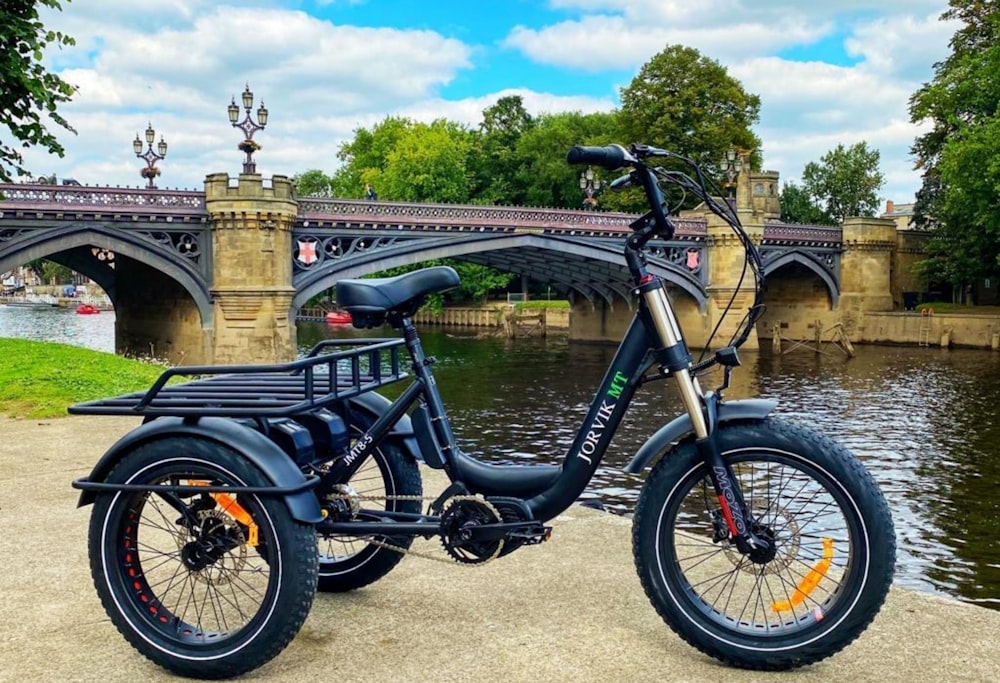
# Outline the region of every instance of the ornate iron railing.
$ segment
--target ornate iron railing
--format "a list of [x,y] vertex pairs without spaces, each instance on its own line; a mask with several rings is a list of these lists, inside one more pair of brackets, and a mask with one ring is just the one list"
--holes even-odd
[[52,212],[60,210],[94,210],[121,211],[128,210],[143,213],[170,214],[179,216],[206,215],[204,191],[84,186],[64,186],[45,184],[0,184],[0,211],[14,210]]
[[[356,227],[383,225],[400,228],[450,230],[489,230],[501,232],[513,232],[519,230],[536,230],[547,233],[571,233],[584,235],[619,234],[627,232],[629,224],[636,219],[637,215],[625,213],[508,206],[462,205],[304,198],[299,198],[299,225],[303,227],[324,227],[334,224]],[[707,230],[705,221],[700,219],[677,218],[678,236],[703,236]]]
[[842,241],[842,228],[838,227],[795,224],[772,221],[768,221],[765,225],[763,237],[765,242],[781,243],[796,243],[818,245],[839,245]]

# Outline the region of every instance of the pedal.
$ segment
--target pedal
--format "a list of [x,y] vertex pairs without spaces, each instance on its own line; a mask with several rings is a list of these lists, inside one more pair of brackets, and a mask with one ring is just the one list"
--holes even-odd
[[509,539],[517,541],[520,545],[533,545],[543,543],[551,538],[553,528],[550,526],[546,526],[538,524],[526,529],[517,529],[510,531],[507,535]]

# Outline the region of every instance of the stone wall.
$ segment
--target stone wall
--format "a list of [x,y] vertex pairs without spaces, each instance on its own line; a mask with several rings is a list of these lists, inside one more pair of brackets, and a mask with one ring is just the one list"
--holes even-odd
[[857,341],[868,343],[919,345],[924,340],[920,338],[922,325],[927,325],[926,343],[931,346],[951,346],[1000,349],[1000,316],[963,314],[959,315],[940,314],[926,317],[917,312],[883,312],[866,314],[860,327]]
[[211,361],[212,331],[202,320],[196,304],[187,291],[177,282],[165,274],[138,261],[123,258],[116,261],[116,277],[130,284],[126,287],[119,287],[115,301],[115,346],[117,353],[137,357],[145,357],[169,361],[172,365],[203,364]]

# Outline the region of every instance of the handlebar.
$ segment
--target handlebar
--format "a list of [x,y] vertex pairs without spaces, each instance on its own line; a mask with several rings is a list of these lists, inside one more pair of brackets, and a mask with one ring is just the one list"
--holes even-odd
[[620,145],[614,144],[602,147],[577,145],[570,149],[567,155],[567,162],[572,165],[586,164],[612,170],[628,165],[633,167],[633,171],[630,175],[645,191],[650,207],[650,213],[632,226],[638,231],[648,225],[647,218],[652,218],[654,224],[652,230],[642,230],[641,242],[637,243],[638,249],[656,234],[667,240],[673,239],[675,227],[664,210],[665,201],[654,171],[642,161],[642,157],[666,154],[664,150],[638,145],[633,145],[630,151]]
[[621,146],[616,144],[603,147],[587,146],[573,146],[567,155],[567,162],[572,165],[586,164],[599,166],[608,170],[614,170],[619,168],[637,160]]
[[[651,280],[642,252],[648,241],[657,236],[669,241],[675,235],[675,227],[667,214],[664,196],[659,184],[661,180],[675,186],[701,200],[707,208],[731,227],[744,247],[746,256],[738,284],[725,308],[726,313],[733,307],[748,269],[753,274],[755,295],[753,303],[729,344],[738,348],[748,337],[763,310],[763,296],[764,284],[762,260],[755,245],[743,228],[735,208],[718,199],[719,189],[695,162],[679,154],[647,145],[635,144],[625,147],[615,144],[602,147],[574,145],[567,154],[567,162],[574,165],[587,164],[610,170],[630,166],[629,174],[611,183],[611,189],[619,189],[629,185],[642,186],[651,209],[631,225],[633,233],[626,241],[625,256],[630,274],[638,286]],[[668,158],[680,163],[687,170],[670,170],[660,167],[652,167],[646,162],[655,158]],[[715,336],[724,318],[724,313],[710,335],[709,342]],[[708,360],[700,369],[715,362]]]

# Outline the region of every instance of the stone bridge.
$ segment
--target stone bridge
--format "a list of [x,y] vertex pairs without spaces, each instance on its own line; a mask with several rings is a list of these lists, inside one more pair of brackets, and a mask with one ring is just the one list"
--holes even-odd
[[[574,307],[572,336],[583,339],[612,339],[627,326],[632,301],[621,251],[633,214],[514,207],[450,205],[296,198],[288,178],[216,174],[207,177],[204,191],[16,184],[0,186],[0,274],[39,257],[51,259],[91,278],[105,290],[116,307],[116,350],[164,357],[176,363],[272,361],[290,358],[295,352],[295,316],[310,298],[332,287],[336,281],[437,258],[455,258],[484,264],[541,282],[568,296]],[[891,222],[861,218],[840,228],[790,225],[775,221],[775,193],[754,196],[747,176],[738,185],[737,204],[745,226],[761,248],[770,282],[777,284],[778,319],[789,325],[796,308],[820,313],[839,310],[844,295],[857,299],[861,308],[892,306],[891,262],[900,252]],[[714,217],[693,212],[678,219],[675,239],[652,243],[649,267],[668,282],[692,345],[700,343],[734,293],[744,297],[738,279],[743,252],[725,227],[712,222]],[[734,327],[743,313],[739,310],[725,326]]]

